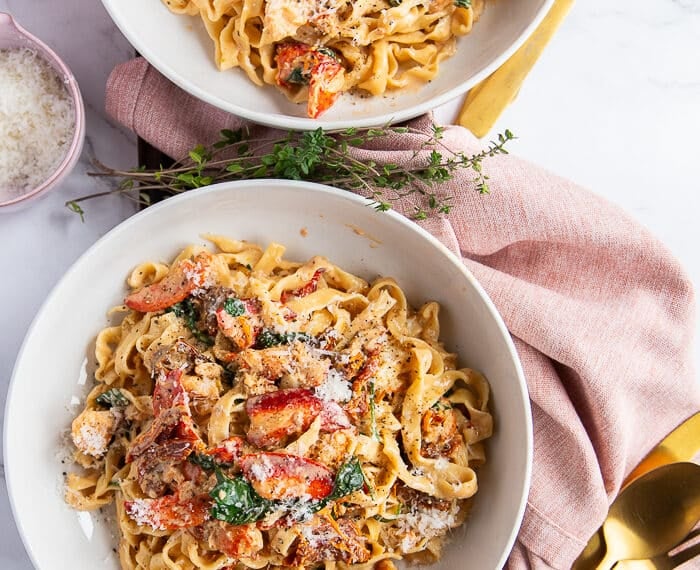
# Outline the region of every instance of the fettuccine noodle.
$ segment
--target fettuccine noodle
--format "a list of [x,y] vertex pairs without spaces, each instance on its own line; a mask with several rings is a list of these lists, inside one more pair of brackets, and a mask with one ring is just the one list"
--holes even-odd
[[137,266],[127,280],[132,292],[112,313],[124,314],[120,324],[103,329],[97,337],[95,383],[71,429],[78,469],[66,477],[66,501],[78,510],[93,510],[115,501],[120,538],[118,555],[123,569],[364,568],[392,569],[398,559],[427,563],[438,560],[448,531],[463,523],[478,485],[475,469],[485,461],[484,440],[492,434],[488,381],[475,369],[458,369],[456,355],[446,351],[439,339],[438,303],[429,302],[414,311],[399,285],[390,278],[379,278],[371,284],[317,255],[304,264],[284,259],[285,247],[274,243],[266,247],[209,234],[215,252],[200,246],[188,246],[169,265],[149,262]]
[[172,12],[200,17],[215,47],[214,58],[220,70],[240,67],[254,83],[276,85],[294,102],[308,101],[307,114],[315,118],[331,105],[339,93],[353,90],[376,96],[389,91],[429,82],[438,74],[440,62],[454,54],[457,37],[467,35],[483,10],[485,0],[276,0],[162,0]]

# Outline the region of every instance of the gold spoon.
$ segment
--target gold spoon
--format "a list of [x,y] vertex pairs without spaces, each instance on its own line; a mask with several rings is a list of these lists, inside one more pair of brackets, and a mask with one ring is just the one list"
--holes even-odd
[[700,411],[682,423],[669,434],[653,449],[649,453],[626,478],[622,485],[622,489],[640,476],[653,469],[666,464],[683,461],[691,461],[700,450]]
[[[700,411],[678,426],[655,447],[626,478],[621,487],[622,490],[635,480],[651,470],[670,463],[691,461],[700,451]],[[601,560],[605,550],[602,534],[602,529],[598,529],[592,537],[579,557],[574,568],[590,568],[594,566],[595,562]]]
[[631,559],[646,559],[666,553],[683,540],[700,519],[700,466],[693,463],[673,463],[651,471],[636,480],[623,490],[611,506],[608,516],[601,529],[602,535],[599,548],[603,552],[602,557],[594,555],[579,558],[572,568],[577,570],[592,569],[609,570],[617,561]]

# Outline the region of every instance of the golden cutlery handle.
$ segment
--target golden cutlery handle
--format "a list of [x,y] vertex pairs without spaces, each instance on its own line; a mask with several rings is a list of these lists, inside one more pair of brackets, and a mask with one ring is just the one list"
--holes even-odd
[[700,556],[700,543],[696,543],[685,549],[671,556],[667,555],[663,555],[652,559],[640,560],[631,560],[621,561],[615,566],[615,570],[671,570],[690,560]]
[[626,487],[631,482],[645,473],[660,466],[675,462],[691,461],[700,450],[700,411],[675,429],[650,452],[633,470],[627,477],[623,483],[622,488]]
[[468,129],[479,138],[483,137],[488,133],[502,112],[515,96],[523,82],[573,4],[573,0],[555,0],[550,10],[537,28],[521,47],[500,67],[491,75],[469,91],[459,114],[457,123]]

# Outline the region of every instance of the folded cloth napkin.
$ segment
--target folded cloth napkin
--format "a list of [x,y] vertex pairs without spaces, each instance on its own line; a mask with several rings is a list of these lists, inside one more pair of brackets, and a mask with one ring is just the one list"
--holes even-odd
[[[595,194],[512,155],[500,155],[483,161],[492,193],[480,196],[475,190],[472,172],[461,171],[439,191],[454,197],[452,213],[420,222],[461,258],[490,295],[515,340],[528,383],[534,420],[534,460],[532,485],[521,529],[507,568],[569,568],[603,520],[626,475],[663,436],[700,408],[700,391],[692,370],[691,344],[694,325],[694,300],[691,283],[669,251],[625,212]],[[118,66],[108,80],[106,106],[112,117],[170,156],[181,159],[194,145],[215,142],[221,129],[241,127],[245,121],[199,101],[175,86],[140,58]],[[358,151],[357,157],[378,162],[409,162],[423,139],[410,133],[375,141],[372,147]],[[442,142],[451,149],[473,153],[481,149],[477,140],[463,127],[447,126]],[[412,121],[413,129],[428,131],[433,126],[430,116]],[[411,213],[414,208],[407,198],[394,204],[397,211]]]

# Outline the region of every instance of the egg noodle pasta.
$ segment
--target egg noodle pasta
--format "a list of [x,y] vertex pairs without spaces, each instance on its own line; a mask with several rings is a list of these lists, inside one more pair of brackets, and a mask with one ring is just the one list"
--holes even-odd
[[488,382],[477,370],[457,367],[457,358],[440,344],[439,305],[430,301],[415,311],[394,279],[383,277],[369,283],[318,255],[303,263],[286,260],[282,244],[260,245],[207,234],[211,247],[188,246],[169,264],[146,262],[136,267],[126,281],[130,288],[124,304],[109,311],[118,322],[97,334],[95,383],[71,429],[76,467],[66,478],[65,501],[78,510],[94,510],[114,502],[120,538],[118,552],[123,569],[366,568],[392,569],[398,559],[427,563],[438,560],[448,532],[463,523],[478,485],[475,469],[485,462],[484,441],[492,432]]
[[485,7],[483,0],[162,0],[173,13],[200,17],[213,43],[216,64],[221,71],[239,66],[256,85],[276,85],[294,102],[308,101],[307,114],[315,118],[332,105],[339,93],[353,90],[375,96],[391,91],[429,82],[438,74],[440,62],[454,54],[457,37],[467,35]]

